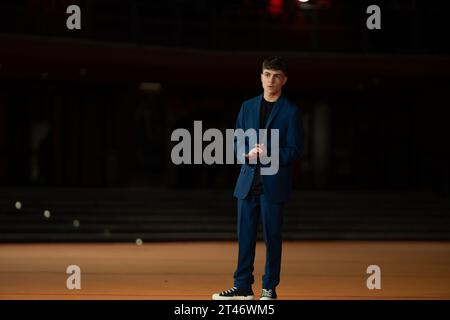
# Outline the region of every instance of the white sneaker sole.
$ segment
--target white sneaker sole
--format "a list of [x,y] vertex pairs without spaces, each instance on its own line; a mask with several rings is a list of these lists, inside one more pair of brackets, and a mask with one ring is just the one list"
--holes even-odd
[[277,299],[265,297],[263,297],[258,300],[277,300]]
[[220,295],[216,293],[217,294],[213,294],[212,297],[213,300],[254,300],[254,296],[253,295],[245,296],[238,296],[228,297],[220,296]]

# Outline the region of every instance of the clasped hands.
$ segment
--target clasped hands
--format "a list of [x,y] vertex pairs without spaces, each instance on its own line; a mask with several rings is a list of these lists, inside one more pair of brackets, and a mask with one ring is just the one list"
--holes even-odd
[[255,148],[251,149],[249,153],[245,155],[246,158],[250,160],[263,156],[266,154],[266,151],[264,147],[264,144],[255,144]]

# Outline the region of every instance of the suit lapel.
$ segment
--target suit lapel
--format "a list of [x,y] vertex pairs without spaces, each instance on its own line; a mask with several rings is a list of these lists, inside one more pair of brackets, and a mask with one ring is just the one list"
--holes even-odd
[[260,121],[260,111],[261,107],[262,95],[260,95],[256,100],[253,111],[253,127],[256,131],[257,130],[259,129]]
[[281,107],[282,103],[283,105],[284,99],[281,95],[274,105],[272,110],[270,114],[268,119],[267,120],[265,128],[266,129],[269,127],[271,122],[275,117]]

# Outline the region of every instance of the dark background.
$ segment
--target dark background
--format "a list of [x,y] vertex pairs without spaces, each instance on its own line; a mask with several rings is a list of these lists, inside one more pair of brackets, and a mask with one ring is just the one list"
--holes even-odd
[[[193,129],[193,120],[201,120],[204,128],[234,128],[241,102],[261,93],[260,76],[262,59],[273,54],[282,55],[289,63],[289,77],[284,93],[302,109],[305,132],[305,149],[301,160],[294,164],[295,197],[286,209],[286,239],[387,239],[448,239],[450,235],[449,169],[448,116],[450,81],[450,41],[445,8],[437,1],[347,1],[317,0],[302,4],[295,0],[165,1],[131,1],[5,0],[0,6],[0,241],[113,241],[203,239],[234,239],[235,212],[232,192],[239,169],[237,165],[173,165],[170,159],[172,131],[177,128]],[[375,3],[381,7],[381,30],[368,30],[366,7]],[[81,30],[68,30],[66,9],[72,3],[81,7]],[[42,216],[45,209],[51,212],[51,218]],[[20,210],[15,207],[16,200],[23,204]]]

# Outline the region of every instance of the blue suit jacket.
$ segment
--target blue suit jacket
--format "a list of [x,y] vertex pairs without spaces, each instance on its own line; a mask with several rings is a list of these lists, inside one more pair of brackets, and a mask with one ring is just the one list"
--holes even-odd
[[[273,175],[261,175],[264,193],[272,202],[284,202],[290,199],[292,192],[292,162],[299,157],[303,149],[304,134],[303,130],[301,110],[284,97],[282,95],[276,102],[267,120],[265,128],[268,130],[267,149],[270,155],[270,137],[269,133],[270,129],[279,129],[279,169],[277,173]],[[244,102],[241,107],[236,124],[236,129],[242,129],[245,131],[252,128],[258,131],[260,120],[260,108],[262,95],[258,96]],[[241,165],[240,174],[237,181],[233,195],[239,199],[244,199],[250,192],[255,173],[256,165],[247,162]],[[254,146],[250,147],[248,139],[240,142],[235,140],[235,151],[237,156],[243,153],[247,154]]]

